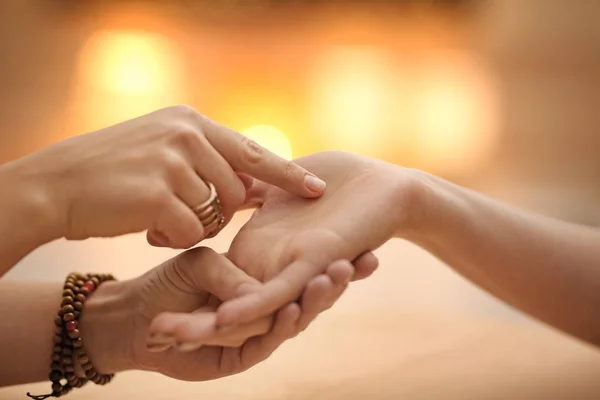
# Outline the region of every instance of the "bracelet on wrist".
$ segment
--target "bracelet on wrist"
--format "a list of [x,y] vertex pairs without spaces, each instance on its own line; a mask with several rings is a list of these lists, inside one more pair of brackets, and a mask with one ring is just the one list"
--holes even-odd
[[[71,273],[67,278],[63,287],[62,300],[58,313],[54,320],[55,326],[55,333],[53,339],[53,352],[51,358],[49,378],[52,383],[50,394],[34,396],[27,392],[28,397],[38,400],[42,400],[52,397],[60,397],[68,393],[74,388],[79,388],[83,386],[89,381],[99,385],[105,385],[113,379],[114,374],[107,375],[98,373],[95,369],[85,350],[84,342],[78,327],[81,315],[84,311],[85,302],[88,298],[102,283],[116,279],[110,274],[87,274]],[[77,366],[78,366],[85,376],[77,376]]]

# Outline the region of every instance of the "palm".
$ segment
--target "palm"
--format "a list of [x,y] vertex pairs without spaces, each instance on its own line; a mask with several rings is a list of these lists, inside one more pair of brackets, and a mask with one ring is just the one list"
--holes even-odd
[[171,260],[131,282],[138,287],[133,291],[139,294],[133,305],[138,312],[134,321],[135,329],[131,341],[136,360],[143,369],[157,371],[163,374],[180,380],[199,381],[215,379],[244,371],[266,358],[274,349],[274,344],[270,343],[268,337],[260,336],[249,339],[240,347],[204,346],[195,351],[183,352],[173,348],[157,353],[149,352],[145,346],[146,336],[153,319],[162,313],[191,313],[209,327],[214,325],[215,309],[222,301],[207,291],[198,288],[193,277],[185,272],[190,267],[180,268]]
[[325,266],[337,259],[354,259],[361,254],[379,247],[393,235],[404,217],[393,209],[402,209],[402,197],[405,191],[399,174],[402,170],[395,166],[378,161],[342,152],[325,152],[298,159],[297,163],[324,179],[328,185],[325,194],[317,200],[307,200],[289,194],[277,188],[260,184],[253,192],[262,206],[236,236],[228,252],[228,257],[250,275],[264,282],[271,279],[298,257]]

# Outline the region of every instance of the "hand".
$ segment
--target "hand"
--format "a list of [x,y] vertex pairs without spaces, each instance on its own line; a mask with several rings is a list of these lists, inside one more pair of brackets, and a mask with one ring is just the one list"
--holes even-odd
[[[300,331],[299,321],[310,321],[340,296],[354,272],[353,265],[345,261],[334,262],[327,269],[326,274],[318,276],[310,282],[302,293],[301,304],[290,303],[277,312],[274,323],[272,315],[226,330],[217,329],[215,311],[221,301],[254,290],[262,285],[244,273],[226,258],[206,248],[197,248],[186,252],[132,281],[104,283],[88,300],[81,324],[82,336],[89,347],[88,354],[100,372],[109,373],[133,368],[160,372],[168,376],[183,380],[199,381],[218,378],[243,371],[268,357],[280,344]],[[355,264],[357,274],[369,274],[378,264],[373,255],[359,259]]]
[[44,188],[51,209],[46,213],[53,221],[58,237],[81,239],[92,237],[108,237],[149,230],[148,240],[151,244],[180,248],[187,248],[196,244],[208,234],[192,210],[209,197],[208,181],[214,184],[222,205],[225,221],[229,220],[245,199],[245,184],[250,185],[253,177],[266,181],[298,195],[317,198],[324,189],[324,184],[304,169],[273,154],[234,131],[211,121],[186,105],[167,108],[105,129],[65,140],[11,164],[10,172],[20,175],[18,179],[35,178],[35,188]]
[[269,185],[257,183],[249,192],[248,203],[261,205],[246,225],[240,230],[229,249],[228,256],[233,262],[252,276],[266,283],[263,287],[251,294],[225,302],[218,311],[218,325],[223,326],[247,322],[269,314],[300,295],[303,288],[312,277],[323,272],[330,263],[338,259],[353,259],[368,251],[372,251],[403,230],[410,230],[418,216],[413,206],[418,194],[413,183],[415,176],[411,171],[387,163],[342,152],[325,152],[298,159],[298,163],[326,180],[328,189],[319,200],[308,200],[295,197]]

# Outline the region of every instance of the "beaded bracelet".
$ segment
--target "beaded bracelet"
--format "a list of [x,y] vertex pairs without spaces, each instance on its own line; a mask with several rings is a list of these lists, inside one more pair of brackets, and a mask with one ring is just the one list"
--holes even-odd
[[[101,374],[96,371],[86,353],[78,327],[79,321],[87,299],[99,285],[107,281],[116,279],[110,274],[90,274],[84,275],[76,273],[70,273],[66,280],[63,289],[61,306],[57,315],[54,320],[55,324],[55,334],[53,338],[54,345],[51,360],[49,379],[52,383],[52,394],[34,396],[27,392],[28,397],[38,400],[42,400],[52,397],[59,397],[68,393],[74,388],[80,388],[89,381],[99,385],[105,385],[113,379],[114,374],[106,375]],[[85,373],[85,377],[78,377],[75,370],[77,363]]]

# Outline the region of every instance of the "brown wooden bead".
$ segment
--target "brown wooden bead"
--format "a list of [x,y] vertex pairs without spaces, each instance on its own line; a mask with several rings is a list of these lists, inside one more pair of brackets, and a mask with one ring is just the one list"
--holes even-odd
[[[61,307],[66,306],[64,305],[69,305],[73,304],[74,300],[74,298],[72,297],[64,297],[61,303]],[[59,313],[62,314],[62,313],[63,312]]]
[[67,395],[72,389],[71,387],[67,385],[68,386],[63,386],[60,393],[59,397],[61,397]]
[[89,357],[86,355],[83,354],[79,356],[78,359],[81,364],[85,364],[90,362]]
[[53,338],[53,342],[55,345],[59,345],[63,342],[61,341],[63,340],[61,335],[55,335]]
[[54,331],[55,335],[62,335],[63,331],[63,327],[61,326],[56,326]]
[[58,362],[52,362],[51,365],[51,369],[52,371],[56,371],[60,372],[62,371],[62,367],[60,363]]
[[65,375],[65,379],[70,382],[72,381],[74,382],[77,378],[77,376],[73,373],[75,372],[66,372]]
[[62,360],[61,360],[64,365],[72,365],[73,363],[73,361],[71,357],[63,357]]
[[63,315],[63,321],[66,322],[74,321],[75,319],[75,315],[72,313],[68,313]]
[[78,339],[80,336],[80,331],[77,329],[74,330],[69,332],[68,331],[68,336],[72,339]]
[[100,284],[100,279],[96,276],[92,276],[90,280],[93,282],[96,287]]
[[67,281],[64,286],[64,290],[70,290],[74,291],[76,287],[74,283],[70,281]]
[[63,342],[63,345],[67,348],[73,347],[73,341],[69,338],[65,338]]
[[63,322],[61,317],[57,315],[54,319],[54,322],[57,327],[61,327],[62,326],[62,322]]
[[88,296],[90,292],[88,288],[84,286],[79,288],[79,293],[84,295],[87,296]]
[[61,359],[61,355],[57,353],[53,353],[51,357],[51,360],[54,362],[59,362]]
[[59,383],[53,383],[52,386],[52,391],[55,393],[60,393],[62,390],[62,385]]
[[65,289],[62,294],[62,297],[69,297],[73,298],[74,296],[74,292],[70,289]]
[[82,279],[76,281],[76,286],[79,288],[83,287],[85,283],[84,280],[80,280]]
[[62,307],[62,311],[64,314],[73,313],[75,310],[74,306],[71,304],[67,304]]
[[66,373],[74,373],[74,367],[72,366],[65,366],[63,369],[66,375]]
[[63,355],[67,355],[69,356],[73,354],[73,349],[70,347],[64,347],[62,353]]
[[83,306],[82,302],[76,301],[73,303],[74,305],[75,310],[80,311],[82,310]]
[[53,353],[57,353],[58,354],[62,353],[62,347],[60,346],[54,346],[53,349]]
[[83,342],[79,337],[78,339],[73,341],[73,343],[72,347],[77,348],[82,348],[83,346]]
[[59,381],[63,378],[63,374],[61,372],[57,371],[51,371],[49,375],[49,380],[53,382],[61,382]]
[[82,294],[78,294],[75,296],[75,300],[81,302],[79,303],[84,303],[86,300],[86,296],[85,296]]
[[92,369],[85,372],[87,378],[91,380],[95,379],[98,375],[96,371]]

